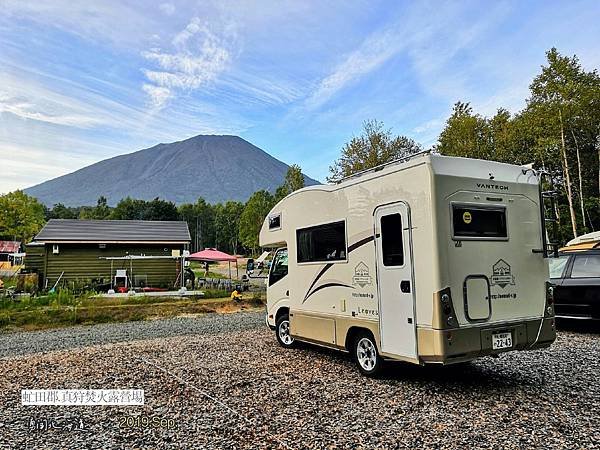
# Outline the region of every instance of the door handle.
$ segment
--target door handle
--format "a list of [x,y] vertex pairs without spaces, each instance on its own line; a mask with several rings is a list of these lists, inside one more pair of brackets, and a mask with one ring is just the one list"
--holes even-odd
[[411,291],[410,281],[408,280],[402,280],[400,284],[400,288],[401,292],[406,293],[410,293]]

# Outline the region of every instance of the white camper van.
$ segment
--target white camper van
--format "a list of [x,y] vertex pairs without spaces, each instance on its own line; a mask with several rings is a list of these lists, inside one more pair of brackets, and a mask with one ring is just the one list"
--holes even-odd
[[373,375],[379,371],[384,360],[400,360],[420,364],[434,363],[449,364],[508,351],[536,349],[549,346],[556,338],[552,292],[548,279],[547,246],[543,203],[539,175],[531,169],[496,162],[423,154],[405,161],[381,166],[345,179],[337,184],[306,187],[287,196],[271,210],[260,231],[260,246],[277,249],[269,272],[267,292],[267,321],[282,346],[291,348],[298,340],[351,352],[363,374]]

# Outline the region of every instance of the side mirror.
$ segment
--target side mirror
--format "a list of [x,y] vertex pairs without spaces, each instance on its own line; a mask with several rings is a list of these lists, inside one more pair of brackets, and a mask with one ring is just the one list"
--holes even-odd
[[249,259],[247,262],[246,269],[247,272],[253,272],[255,267],[254,261],[253,259]]

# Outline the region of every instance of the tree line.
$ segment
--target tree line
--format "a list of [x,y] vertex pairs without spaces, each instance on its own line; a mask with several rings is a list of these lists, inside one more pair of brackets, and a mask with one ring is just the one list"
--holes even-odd
[[[474,112],[469,103],[456,102],[436,144],[429,150],[445,155],[484,159],[520,165],[530,164],[548,174],[558,195],[556,209],[559,225],[559,241],[563,244],[571,238],[600,228],[600,76],[596,70],[586,71],[576,56],[563,56],[554,47],[546,53],[546,63],[531,83],[525,108],[514,114],[501,107],[491,118]],[[48,218],[175,220],[187,220],[192,238],[192,248],[216,247],[232,253],[243,251],[258,252],[258,234],[264,219],[274,204],[291,192],[304,186],[304,178],[298,165],[289,168],[284,183],[272,194],[264,189],[254,193],[246,203],[232,201],[211,205],[201,198],[196,203],[177,206],[159,198],[149,201],[128,198],[121,200],[115,208],[108,207],[105,197],[100,197],[96,206],[71,208],[58,204],[49,210],[19,190],[0,197],[0,237],[29,241]],[[367,120],[360,135],[354,137],[342,147],[340,156],[330,167],[328,181],[335,182],[346,176],[422,151],[422,146],[406,136],[396,136],[378,120]]]

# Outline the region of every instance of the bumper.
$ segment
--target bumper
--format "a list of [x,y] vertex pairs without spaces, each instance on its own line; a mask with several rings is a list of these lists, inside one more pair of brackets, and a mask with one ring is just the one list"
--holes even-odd
[[600,319],[600,304],[582,303],[557,303],[555,305],[555,311],[556,317],[563,318],[590,319]]
[[[419,356],[423,362],[449,364],[471,360],[481,356],[492,355],[515,350],[530,350],[544,348],[550,346],[556,338],[556,331],[554,317],[519,322],[505,323],[466,328],[458,328],[447,330],[441,330],[421,328],[417,328]],[[492,350],[492,334],[498,332],[511,332],[513,345],[510,349]]]
[[[270,318],[268,313],[269,312],[265,313],[265,322],[268,327],[272,330],[275,330],[276,326],[275,325],[274,319],[272,317]],[[272,322],[274,323],[271,323]]]

